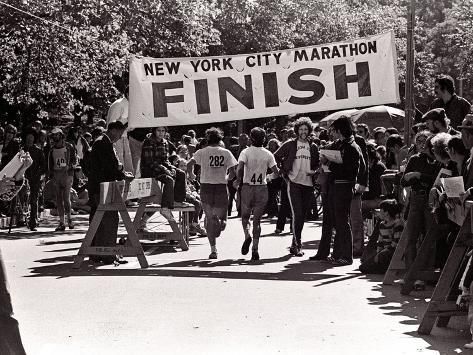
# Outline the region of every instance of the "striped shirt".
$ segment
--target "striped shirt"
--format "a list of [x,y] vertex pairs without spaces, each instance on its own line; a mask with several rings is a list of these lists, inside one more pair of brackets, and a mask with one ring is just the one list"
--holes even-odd
[[379,251],[383,249],[388,249],[390,248],[395,249],[400,238],[403,230],[403,223],[400,218],[396,218],[393,222],[386,222],[384,221],[380,222],[379,229],[379,235],[377,245]]

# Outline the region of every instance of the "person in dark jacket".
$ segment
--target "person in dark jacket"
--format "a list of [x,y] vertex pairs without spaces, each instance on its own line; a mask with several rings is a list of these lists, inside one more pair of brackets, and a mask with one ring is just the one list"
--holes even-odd
[[[110,123],[106,132],[94,142],[90,155],[89,197],[89,204],[91,208],[89,222],[92,222],[95,213],[99,204],[100,194],[100,183],[119,181],[131,176],[126,174],[116,155],[113,144],[120,139],[125,129],[123,123],[116,121]],[[103,246],[115,246],[117,237],[118,225],[119,219],[117,211],[106,211],[95,235],[92,245]],[[117,257],[109,256],[94,256],[89,259],[95,262],[102,262],[105,264],[111,264],[115,262],[120,262]]]
[[369,178],[369,173],[367,149],[365,139],[361,136],[354,134],[355,143],[359,146],[362,156],[360,160],[360,165],[355,186],[355,188],[350,211],[350,221],[353,237],[353,256],[358,257],[362,256],[364,245],[364,229],[362,211],[362,195],[368,186]]
[[358,145],[356,144],[350,119],[346,116],[342,116],[332,123],[333,137],[339,140],[338,149],[340,151],[342,162],[330,161],[324,156],[321,157],[321,162],[328,165],[331,172],[331,179],[333,179],[333,187],[334,191],[333,200],[335,228],[336,232],[335,236],[333,253],[331,260],[335,265],[349,265],[353,263],[353,238],[349,220],[350,218],[350,208],[354,190],[359,175],[360,162],[363,158],[361,151]]
[[428,141],[432,136],[430,132],[426,131],[420,131],[415,138],[415,143],[419,152],[411,157],[408,162],[401,180],[401,186],[406,187],[411,187],[411,191],[409,199],[409,210],[405,228],[405,232],[408,236],[408,239],[405,252],[405,260],[406,268],[409,269],[415,259],[417,252],[417,243],[421,235],[427,233],[432,223],[432,216],[428,204],[429,193],[440,170],[440,164],[434,160],[433,156],[430,156],[430,151]]
[[281,172],[287,182],[288,195],[291,207],[293,219],[293,240],[289,251],[295,256],[303,256],[301,240],[301,235],[306,215],[311,206],[311,199],[306,197],[313,194],[314,175],[319,166],[319,153],[317,145],[310,143],[308,139],[313,127],[310,118],[306,117],[301,117],[294,123],[294,130],[297,134],[297,138],[285,142],[275,153],[276,162],[280,165]]
[[31,129],[26,132],[25,139],[25,144],[23,148],[24,151],[29,153],[33,161],[32,165],[26,170],[25,177],[27,178],[30,190],[29,200],[30,208],[30,215],[28,223],[29,230],[35,231],[37,226],[38,202],[41,185],[41,181],[46,169],[46,163],[43,151],[35,144],[37,138],[37,134],[35,130]]

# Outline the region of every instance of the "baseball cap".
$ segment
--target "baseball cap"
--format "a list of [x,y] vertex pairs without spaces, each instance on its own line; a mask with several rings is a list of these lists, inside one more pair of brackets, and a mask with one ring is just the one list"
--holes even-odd
[[460,125],[456,128],[463,129],[473,129],[473,114],[469,113],[471,114],[467,114],[463,120],[461,125]]

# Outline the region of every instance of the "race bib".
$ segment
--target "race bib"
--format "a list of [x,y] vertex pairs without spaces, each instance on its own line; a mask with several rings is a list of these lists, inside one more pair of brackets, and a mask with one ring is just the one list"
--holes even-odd
[[56,161],[56,168],[65,168],[67,166],[65,158],[57,158]]
[[250,185],[263,185],[265,181],[265,174],[261,173],[253,173],[250,179]]
[[213,168],[217,168],[224,167],[225,165],[225,157],[222,155],[216,155],[212,156],[213,155],[209,156],[209,167]]

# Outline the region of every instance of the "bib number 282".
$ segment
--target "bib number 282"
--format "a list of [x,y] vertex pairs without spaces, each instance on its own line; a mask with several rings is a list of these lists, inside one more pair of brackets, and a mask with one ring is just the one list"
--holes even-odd
[[258,184],[263,184],[263,175],[261,174],[260,173],[258,177],[257,178],[256,174],[257,173],[253,174],[250,180],[251,183],[255,185]]
[[209,163],[210,167],[223,167],[224,165],[224,156],[210,156],[209,159]]

